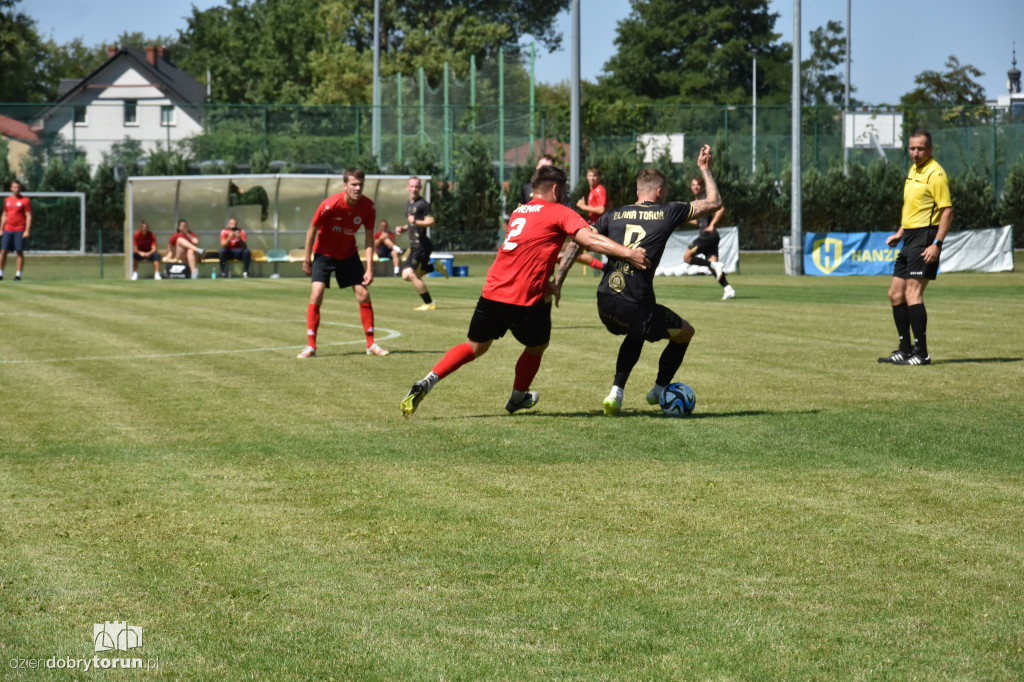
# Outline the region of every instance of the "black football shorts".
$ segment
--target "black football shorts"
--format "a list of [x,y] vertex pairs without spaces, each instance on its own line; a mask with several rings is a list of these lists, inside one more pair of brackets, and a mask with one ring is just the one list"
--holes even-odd
[[919,279],[936,280],[938,273],[939,261],[929,264],[924,261],[923,254],[925,249],[932,244],[938,234],[938,227],[927,227],[929,228],[905,229],[903,235],[903,246],[895,261],[893,276],[902,279]]
[[620,295],[599,293],[597,297],[599,316],[610,333],[618,335],[628,335],[642,338],[646,341],[653,342],[670,338],[673,332],[682,329],[684,325],[682,318],[672,310],[660,304],[640,305],[624,300]]
[[716,229],[710,233],[702,230],[687,249],[703,255],[707,258],[719,256],[719,250],[720,236]]
[[532,306],[522,306],[489,300],[481,296],[478,301],[467,336],[472,341],[479,343],[495,340],[502,337],[510,329],[515,339],[525,346],[531,347],[549,344],[551,331],[551,303],[542,301]]
[[321,254],[315,254],[312,265],[311,277],[312,281],[324,283],[326,287],[330,289],[330,280],[333,273],[340,288],[344,288],[362,283],[365,273],[364,268],[358,254],[354,254],[348,258],[340,260]]

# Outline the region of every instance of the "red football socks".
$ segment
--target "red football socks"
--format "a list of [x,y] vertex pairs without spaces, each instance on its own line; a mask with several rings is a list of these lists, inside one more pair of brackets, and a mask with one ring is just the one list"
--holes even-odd
[[374,318],[372,306],[370,302],[360,303],[360,315],[366,338],[367,347],[373,346],[374,341]]
[[307,312],[307,344],[315,349],[316,343],[317,332],[320,320],[320,305],[309,304]]
[[541,363],[542,355],[533,355],[524,350],[516,364],[515,373],[515,377],[513,385],[514,390],[526,392],[529,389],[539,369]]
[[462,366],[475,359],[471,345],[468,343],[464,343],[450,349],[438,363],[433,367],[433,372],[441,379],[451,374]]

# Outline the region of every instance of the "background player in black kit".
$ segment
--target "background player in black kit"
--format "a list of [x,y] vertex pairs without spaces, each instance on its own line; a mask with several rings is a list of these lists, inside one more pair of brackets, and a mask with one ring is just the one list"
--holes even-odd
[[[641,272],[622,259],[610,258],[597,292],[598,310],[602,321],[611,333],[625,336],[619,350],[613,388],[603,403],[605,416],[617,416],[621,407],[626,383],[633,368],[638,361],[645,341],[670,340],[661,356],[655,385],[647,395],[648,404],[657,404],[666,386],[670,384],[684,357],[695,328],[673,311],[657,303],[653,287],[653,277],[671,232],[697,216],[718,210],[723,204],[711,172],[711,148],[705,144],[698,155],[698,166],[704,178],[707,191],[705,198],[689,202],[665,202],[667,178],[653,167],[643,170],[637,178],[638,203],[612,210],[601,217],[594,226],[598,232],[623,245],[646,250],[652,266]],[[575,252],[567,252],[553,284],[558,291],[573,261]]]
[[[736,293],[733,287],[729,283],[726,277],[723,266],[718,261],[718,253],[720,241],[720,236],[717,230],[717,224],[724,213],[724,207],[712,213],[703,215],[689,222],[699,228],[698,235],[688,247],[684,255],[684,263],[707,267],[723,288],[723,301],[735,297]],[[703,178],[695,176],[691,179],[691,190],[697,200],[706,199],[706,190]]]
[[396,228],[396,233],[409,232],[410,245],[406,253],[401,275],[404,280],[412,283],[424,302],[414,310],[421,311],[435,310],[436,306],[422,277],[436,269],[447,279],[449,275],[443,263],[431,264],[430,259],[433,248],[427,229],[435,224],[430,205],[421,195],[422,183],[420,178],[414,176],[409,178],[407,185],[410,199],[406,206],[407,224]]

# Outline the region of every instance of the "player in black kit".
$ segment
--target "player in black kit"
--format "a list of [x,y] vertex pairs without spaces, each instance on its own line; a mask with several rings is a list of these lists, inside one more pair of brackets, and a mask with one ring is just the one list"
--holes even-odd
[[[690,244],[684,254],[684,263],[707,267],[712,274],[723,288],[723,300],[728,300],[735,297],[736,293],[733,287],[729,284],[722,265],[718,260],[719,252],[720,236],[717,230],[717,224],[724,213],[724,207],[710,214],[706,214],[689,222],[699,228],[698,236]],[[695,176],[691,180],[691,190],[697,199],[704,199],[706,194],[703,178]]]
[[434,311],[436,306],[422,277],[436,269],[447,279],[449,275],[444,264],[439,261],[434,265],[430,261],[433,246],[426,230],[435,223],[430,204],[421,196],[422,180],[414,176],[409,178],[407,185],[409,196],[406,211],[408,221],[406,225],[398,226],[395,231],[398,235],[408,230],[410,243],[403,262],[401,275],[404,280],[412,283],[424,302],[414,310],[420,311]]
[[[698,165],[706,184],[706,197],[690,202],[665,202],[667,178],[653,167],[643,170],[637,178],[638,203],[612,210],[600,218],[595,225],[598,232],[623,245],[645,248],[652,266],[641,272],[622,259],[610,258],[597,292],[598,309],[601,320],[612,334],[625,336],[619,350],[613,388],[602,404],[605,416],[616,416],[620,412],[626,383],[633,368],[638,361],[645,341],[653,342],[668,339],[669,343],[661,355],[656,383],[647,396],[648,403],[657,404],[666,386],[670,384],[683,359],[695,329],[671,309],[657,303],[653,286],[654,274],[672,232],[698,216],[718,210],[723,204],[711,172],[711,148],[705,144],[698,155]],[[556,301],[563,281],[576,255],[567,251],[554,282]]]

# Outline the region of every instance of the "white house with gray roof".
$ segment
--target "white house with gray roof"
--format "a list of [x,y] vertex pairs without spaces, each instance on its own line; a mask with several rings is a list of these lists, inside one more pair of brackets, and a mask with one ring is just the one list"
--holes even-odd
[[164,47],[118,48],[111,46],[108,50],[108,60],[83,79],[61,81],[58,100],[33,123],[32,128],[42,136],[59,134],[86,158],[90,167],[95,167],[114,144],[127,138],[138,140],[146,152],[159,148],[173,149],[178,141],[202,132],[200,105],[205,101],[206,94],[204,86],[171,62],[169,53]]

